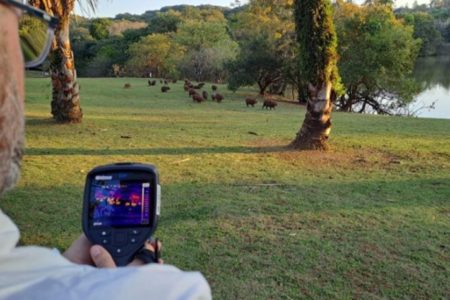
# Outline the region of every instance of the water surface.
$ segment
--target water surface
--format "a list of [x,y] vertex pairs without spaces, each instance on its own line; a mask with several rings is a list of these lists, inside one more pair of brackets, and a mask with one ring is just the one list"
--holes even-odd
[[[420,110],[416,113],[418,117],[437,118],[443,118],[450,119],[450,55],[448,56],[419,58],[416,63],[414,74],[415,79],[418,81],[423,89],[423,91],[415,97],[415,101],[411,106],[411,111]],[[434,104],[434,109],[420,109],[422,107],[428,107]]]

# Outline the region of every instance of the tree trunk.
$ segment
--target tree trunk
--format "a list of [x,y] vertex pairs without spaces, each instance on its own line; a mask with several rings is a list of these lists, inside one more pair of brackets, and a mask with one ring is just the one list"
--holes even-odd
[[300,104],[307,104],[307,99],[309,98],[308,91],[308,86],[301,81],[299,80],[297,83],[298,99],[297,99]]
[[269,93],[273,95],[275,95],[284,96],[287,85],[286,81],[282,80],[278,80],[271,83],[269,87]]
[[55,39],[50,57],[50,69],[52,81],[52,95],[51,110],[53,117],[57,122],[64,123],[80,123],[82,119],[82,111],[80,105],[79,87],[74,62],[73,53],[71,47],[69,36],[69,19],[65,20],[61,20],[60,25],[55,34]]
[[266,90],[269,85],[270,84],[267,84],[264,80],[260,80],[257,82],[259,89],[259,94],[262,96],[264,96]]
[[314,86],[310,85],[308,89],[310,96],[308,99],[306,115],[303,124],[294,141],[292,141],[291,146],[296,149],[305,150],[328,150],[328,140],[332,125],[331,120],[332,105],[330,97],[331,97],[332,82],[327,82],[319,86]]

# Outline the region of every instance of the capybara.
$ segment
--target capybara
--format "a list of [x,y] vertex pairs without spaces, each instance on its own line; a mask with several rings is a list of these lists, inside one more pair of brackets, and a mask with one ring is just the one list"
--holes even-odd
[[257,100],[253,98],[248,97],[248,98],[245,99],[246,104],[247,108],[249,106],[255,107],[254,106],[257,102]]
[[219,94],[220,93],[215,93],[212,95],[212,99],[218,102],[219,103],[224,99],[223,95]]
[[191,88],[190,90],[189,88],[189,96],[191,96],[198,93],[195,91],[195,90]]
[[212,85],[211,87],[213,91],[217,91],[218,87],[216,85]]
[[203,90],[202,95],[204,99],[204,100],[208,100],[208,94],[205,90],[204,92]]
[[203,97],[198,94],[193,94],[192,97],[193,101],[194,101],[198,103],[200,103],[204,101]]
[[272,100],[264,100],[262,108],[271,109],[269,110],[275,109],[278,104],[278,103]]
[[162,92],[165,93],[170,90],[170,87],[166,86],[162,86],[161,89]]
[[126,83],[123,88],[127,89],[131,88],[131,84],[130,83]]

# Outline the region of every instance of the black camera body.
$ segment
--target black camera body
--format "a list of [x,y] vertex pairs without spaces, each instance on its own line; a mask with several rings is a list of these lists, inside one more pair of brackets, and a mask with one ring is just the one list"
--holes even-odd
[[96,167],[88,173],[85,185],[82,218],[83,230],[88,239],[94,244],[100,245],[107,249],[118,266],[125,266],[132,260],[137,251],[139,251],[156,230],[158,219],[160,215],[160,204],[161,190],[157,170],[153,165],[134,163],[117,163],[115,164]]

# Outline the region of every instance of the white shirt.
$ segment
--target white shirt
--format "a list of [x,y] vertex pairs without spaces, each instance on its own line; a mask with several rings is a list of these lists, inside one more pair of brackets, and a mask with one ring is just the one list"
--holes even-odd
[[90,266],[73,264],[66,259],[57,251],[35,246],[16,247],[19,237],[19,231],[13,222],[0,209],[0,299],[41,299],[45,300],[58,299],[64,300],[77,299],[105,299],[109,300],[120,299],[129,300],[127,299],[140,300],[155,299],[159,300],[170,299],[211,299],[211,292],[208,284],[202,275],[198,272],[184,272],[172,266],[154,264],[138,267],[127,267],[112,269],[98,269]]

